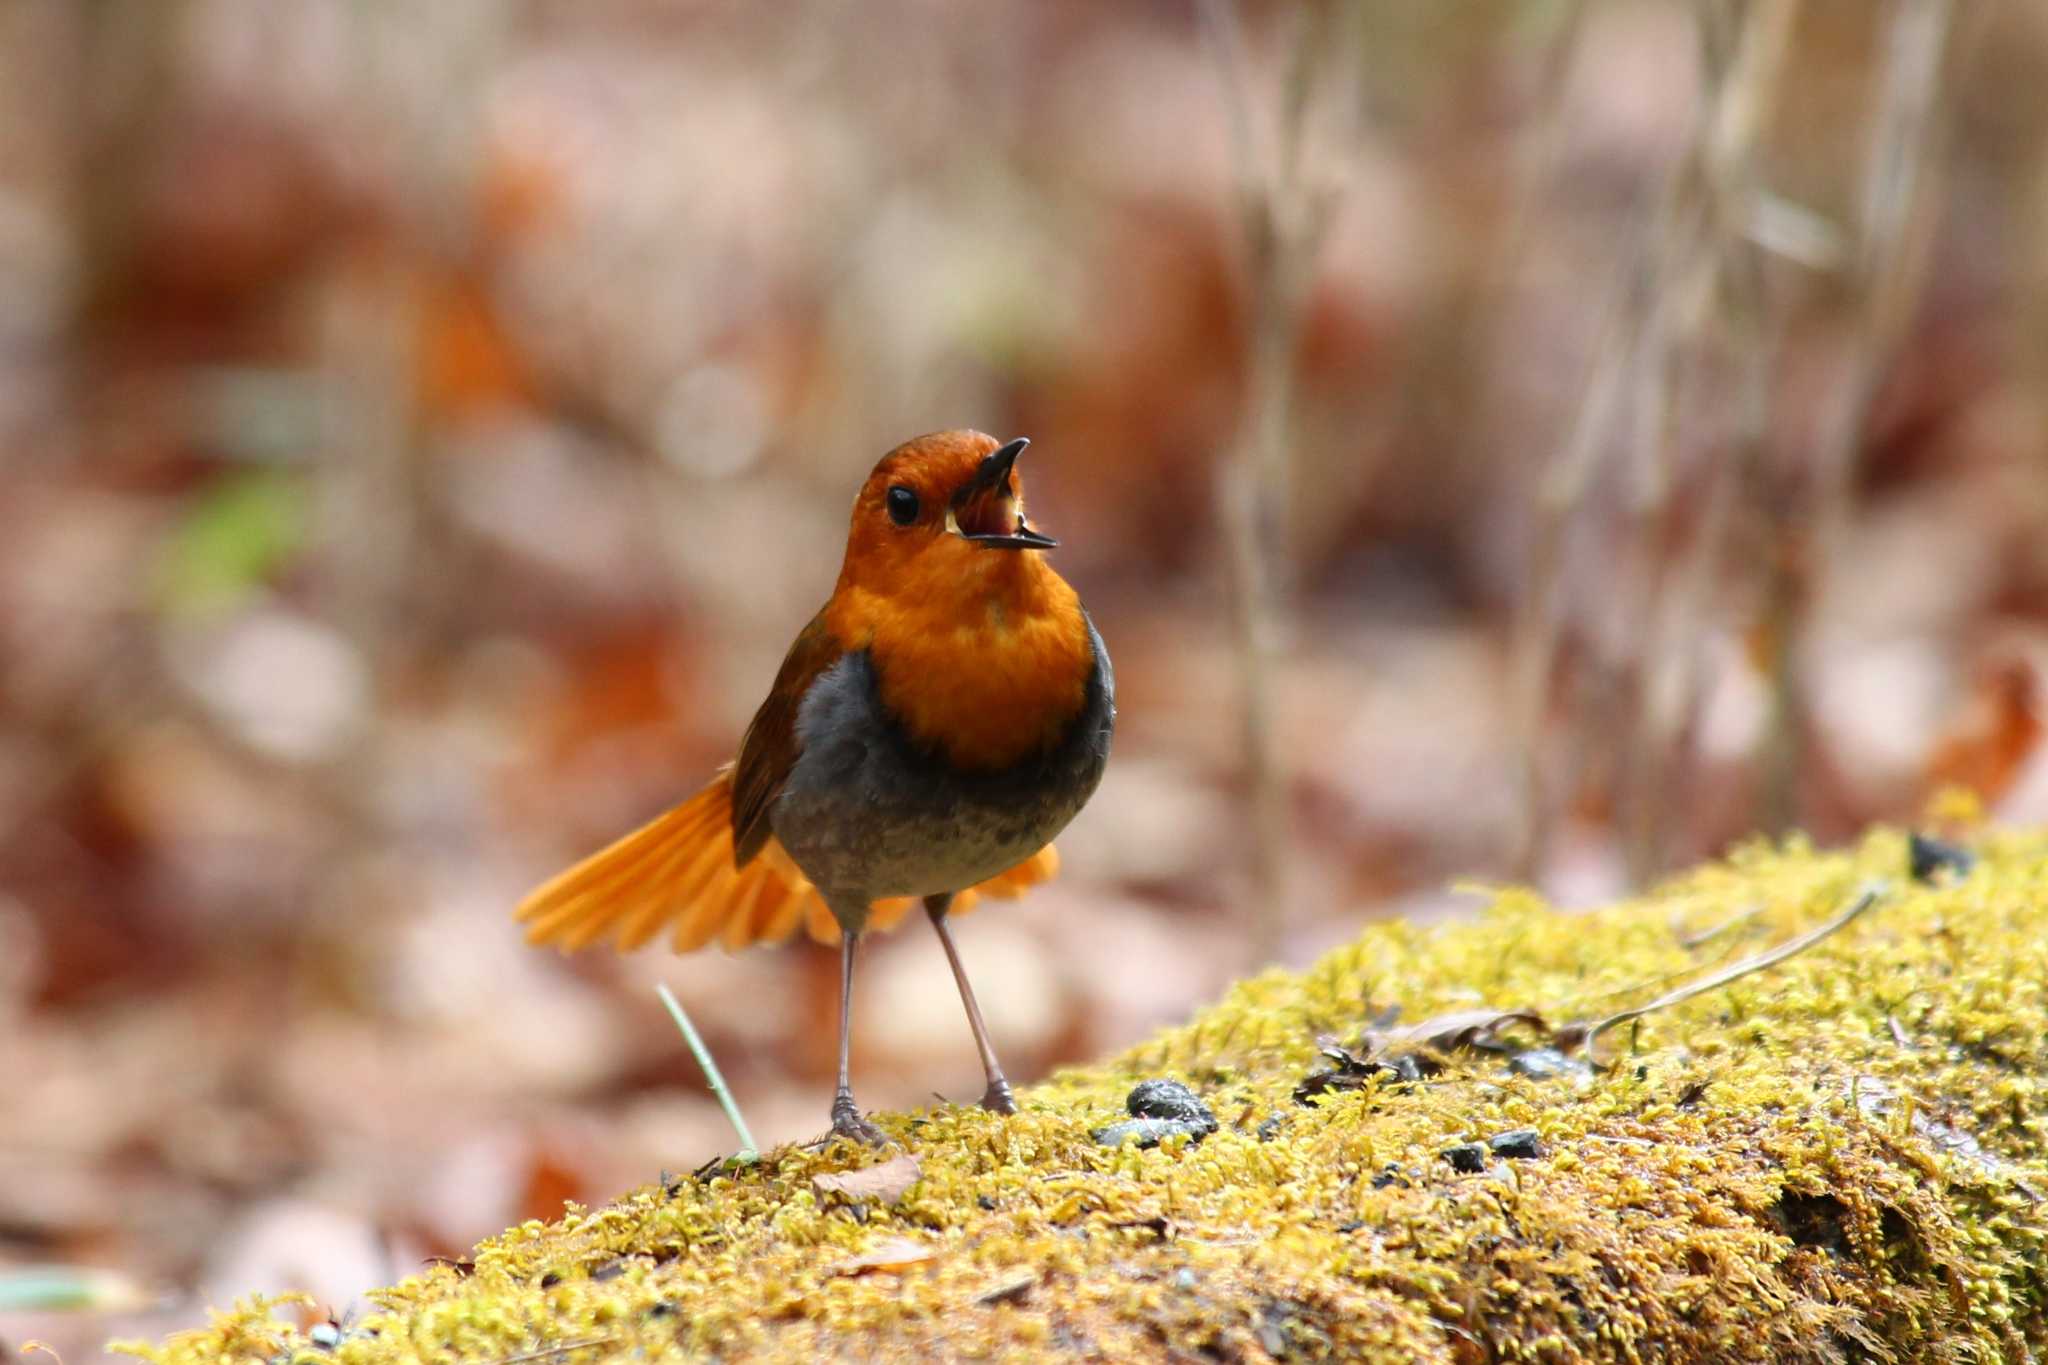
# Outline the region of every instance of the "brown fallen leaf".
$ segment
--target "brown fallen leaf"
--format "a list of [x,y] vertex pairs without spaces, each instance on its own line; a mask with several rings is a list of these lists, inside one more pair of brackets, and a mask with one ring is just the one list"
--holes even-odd
[[843,1276],[855,1276],[873,1271],[898,1271],[936,1259],[939,1253],[937,1248],[911,1238],[893,1238],[876,1244],[863,1253],[835,1267],[834,1273]]
[[1041,1282],[1038,1272],[1033,1271],[1001,1283],[977,1296],[974,1301],[978,1305],[990,1305],[1002,1303],[1014,1304],[1024,1301]]
[[1495,1042],[1497,1032],[1513,1024],[1527,1024],[1544,1033],[1547,1029],[1541,1017],[1532,1011],[1477,1008],[1444,1013],[1406,1026],[1388,1027],[1394,1012],[1390,1010],[1362,1033],[1357,1049],[1346,1048],[1325,1037],[1321,1053],[1337,1065],[1306,1077],[1294,1090],[1295,1102],[1305,1104],[1324,1092],[1359,1089],[1369,1077],[1383,1073],[1410,1082],[1439,1073],[1451,1052]]
[[853,1200],[876,1200],[889,1205],[895,1205],[921,1177],[921,1164],[916,1156],[906,1154],[878,1164],[844,1172],[821,1174],[813,1177],[812,1184],[819,1193],[836,1193]]
[[1490,1040],[1498,1030],[1515,1023],[1526,1023],[1539,1030],[1544,1028],[1543,1018],[1531,1011],[1478,1008],[1440,1014],[1410,1025],[1375,1031],[1368,1034],[1369,1040],[1377,1045],[1375,1051],[1407,1047],[1424,1047],[1439,1051],[1451,1051],[1472,1046],[1476,1042]]

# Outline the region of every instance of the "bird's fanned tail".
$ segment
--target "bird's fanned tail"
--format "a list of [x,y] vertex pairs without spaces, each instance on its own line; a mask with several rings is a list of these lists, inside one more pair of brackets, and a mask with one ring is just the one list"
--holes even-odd
[[[516,912],[529,941],[573,951],[610,938],[621,951],[636,949],[667,932],[675,952],[691,952],[716,939],[727,949],[786,941],[801,927],[820,943],[837,944],[840,929],[816,890],[772,836],[746,866],[734,868],[732,770],[728,767],[693,797],[559,874],[526,897]],[[955,896],[951,913],[967,913],[981,896],[1008,899],[1053,876],[1059,867],[1057,851],[1049,844],[1017,866]],[[870,929],[891,929],[917,903],[910,897],[876,901],[867,924]]]

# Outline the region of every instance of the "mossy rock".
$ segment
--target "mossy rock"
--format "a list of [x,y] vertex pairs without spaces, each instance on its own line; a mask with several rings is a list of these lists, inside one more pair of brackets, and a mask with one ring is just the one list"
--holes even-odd
[[[711,1359],[1330,1359],[1408,1361],[2032,1361],[2048,1342],[2048,836],[1983,834],[1969,875],[1913,882],[1905,837],[1879,830],[1850,852],[1752,846],[1635,901],[1589,914],[1559,914],[1525,891],[1500,892],[1479,922],[1436,930],[1379,924],[1300,974],[1266,972],[1186,1024],[1101,1065],[1063,1072],[1025,1092],[1016,1118],[953,1107],[878,1118],[923,1172],[897,1204],[819,1189],[812,1178],[880,1161],[870,1152],[777,1149],[755,1165],[651,1185],[602,1208],[519,1226],[477,1248],[473,1268],[440,1265],[372,1296],[378,1307],[323,1346],[249,1305],[143,1354],[168,1365],[221,1360],[583,1362],[643,1355]],[[1825,922],[1878,877],[1889,889],[1854,923],[1787,961],[1605,1034],[1594,1073],[1529,1077],[1498,1052],[1465,1048],[1418,1082],[1386,1071],[1300,1102],[1294,1095],[1330,1037],[1349,1042],[1396,1005],[1404,1022],[1477,1006],[1534,1010],[1551,1023],[1602,1016]],[[1140,1078],[1185,1079],[1221,1120],[1205,1142],[1105,1148],[1092,1139]],[[1445,1150],[1514,1129],[1535,1129],[1541,1153],[1513,1160],[1488,1152],[1451,1162]]]

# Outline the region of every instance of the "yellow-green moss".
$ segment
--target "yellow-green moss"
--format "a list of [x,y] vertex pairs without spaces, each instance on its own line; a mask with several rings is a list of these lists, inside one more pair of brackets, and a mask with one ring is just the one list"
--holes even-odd
[[[923,1164],[924,1177],[896,1207],[855,1208],[813,1191],[812,1175],[877,1160],[864,1152],[779,1150],[741,1171],[645,1188],[603,1208],[515,1228],[477,1248],[473,1272],[440,1265],[374,1296],[380,1306],[331,1351],[249,1310],[143,1353],[167,1365],[271,1357],[361,1365],[406,1359],[585,1362],[640,1353],[735,1359],[1131,1357],[1574,1361],[2024,1361],[2048,1338],[2048,836],[1984,835],[1975,873],[1941,889],[1909,882],[1904,837],[1879,831],[1846,853],[1754,846],[1634,902],[1588,915],[1558,915],[1526,892],[1504,892],[1481,923],[1434,931],[1382,924],[1300,974],[1266,972],[1187,1024],[1102,1065],[1064,1072],[1025,1093],[1015,1119],[954,1107],[878,1119]],[[1318,1062],[1318,1035],[1348,1039],[1392,1004],[1406,1021],[1473,1005],[1534,1008],[1552,1023],[1607,1015],[1728,954],[1747,955],[1824,920],[1879,875],[1893,890],[1854,925],[1785,964],[1617,1030],[1603,1041],[1607,1070],[1583,1083],[1512,1076],[1498,1057],[1469,1053],[1423,1085],[1380,1084],[1298,1105],[1291,1090]],[[1090,1141],[1137,1078],[1185,1078],[1214,1108],[1223,1128],[1199,1147],[1105,1149]],[[1444,1147],[1520,1126],[1538,1129],[1547,1154],[1461,1175],[1439,1156]],[[863,1250],[904,1237],[927,1245],[932,1258],[895,1270],[848,1271]],[[1736,926],[1693,949],[1684,944],[1718,923]]]

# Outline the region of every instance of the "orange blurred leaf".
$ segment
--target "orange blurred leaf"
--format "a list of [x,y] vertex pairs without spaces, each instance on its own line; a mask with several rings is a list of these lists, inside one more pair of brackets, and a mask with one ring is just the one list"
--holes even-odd
[[921,1177],[921,1164],[916,1156],[906,1154],[876,1165],[845,1172],[821,1174],[813,1177],[812,1184],[821,1193],[836,1193],[855,1200],[877,1199],[889,1205],[896,1204]]
[[892,1238],[877,1244],[862,1254],[835,1267],[835,1274],[850,1276],[876,1271],[899,1271],[936,1259],[940,1251],[928,1244],[909,1238]]

